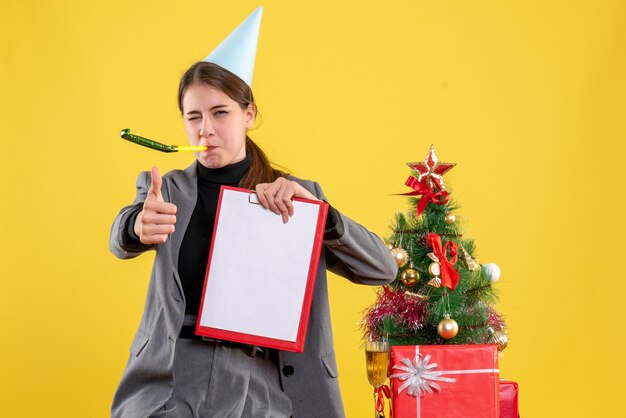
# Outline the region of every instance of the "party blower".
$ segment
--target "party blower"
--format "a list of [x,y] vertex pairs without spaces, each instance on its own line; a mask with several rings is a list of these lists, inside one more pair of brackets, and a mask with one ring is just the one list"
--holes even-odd
[[130,129],[123,129],[120,133],[121,138],[142,146],[143,146],[166,153],[186,151],[191,152],[204,151],[208,148],[205,146],[190,146],[168,145],[155,141],[130,133]]

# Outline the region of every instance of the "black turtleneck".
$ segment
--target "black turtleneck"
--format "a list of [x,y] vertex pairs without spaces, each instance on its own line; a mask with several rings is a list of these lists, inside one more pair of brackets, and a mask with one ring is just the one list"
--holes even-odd
[[197,201],[182,242],[179,254],[178,269],[184,292],[186,303],[186,314],[196,315],[199,311],[207,264],[220,190],[221,185],[238,186],[241,180],[249,168],[251,159],[248,154],[245,159],[234,164],[216,169],[209,169],[197,163],[198,190]]

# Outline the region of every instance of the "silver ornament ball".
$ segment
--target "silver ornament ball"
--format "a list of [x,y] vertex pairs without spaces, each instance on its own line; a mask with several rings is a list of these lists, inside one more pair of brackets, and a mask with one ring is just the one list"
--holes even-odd
[[500,269],[497,264],[493,263],[486,263],[488,264],[483,264],[482,267],[484,273],[484,275],[485,273],[492,283],[497,281],[500,277],[501,273]]

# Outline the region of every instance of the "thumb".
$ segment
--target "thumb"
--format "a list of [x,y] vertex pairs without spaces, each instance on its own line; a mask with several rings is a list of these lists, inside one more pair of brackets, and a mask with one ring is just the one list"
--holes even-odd
[[163,198],[161,192],[162,179],[159,171],[157,167],[153,166],[151,170],[151,184],[147,195],[147,199],[155,200],[159,201],[163,201]]

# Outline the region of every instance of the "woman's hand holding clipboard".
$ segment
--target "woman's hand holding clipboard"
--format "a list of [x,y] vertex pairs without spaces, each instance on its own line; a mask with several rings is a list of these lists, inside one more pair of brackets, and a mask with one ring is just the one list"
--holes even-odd
[[294,215],[294,209],[292,199],[295,197],[316,201],[320,201],[310,192],[296,182],[281,177],[272,183],[264,183],[256,185],[256,191],[259,201],[263,207],[269,209],[273,212],[282,216],[283,223],[287,223],[289,218]]

